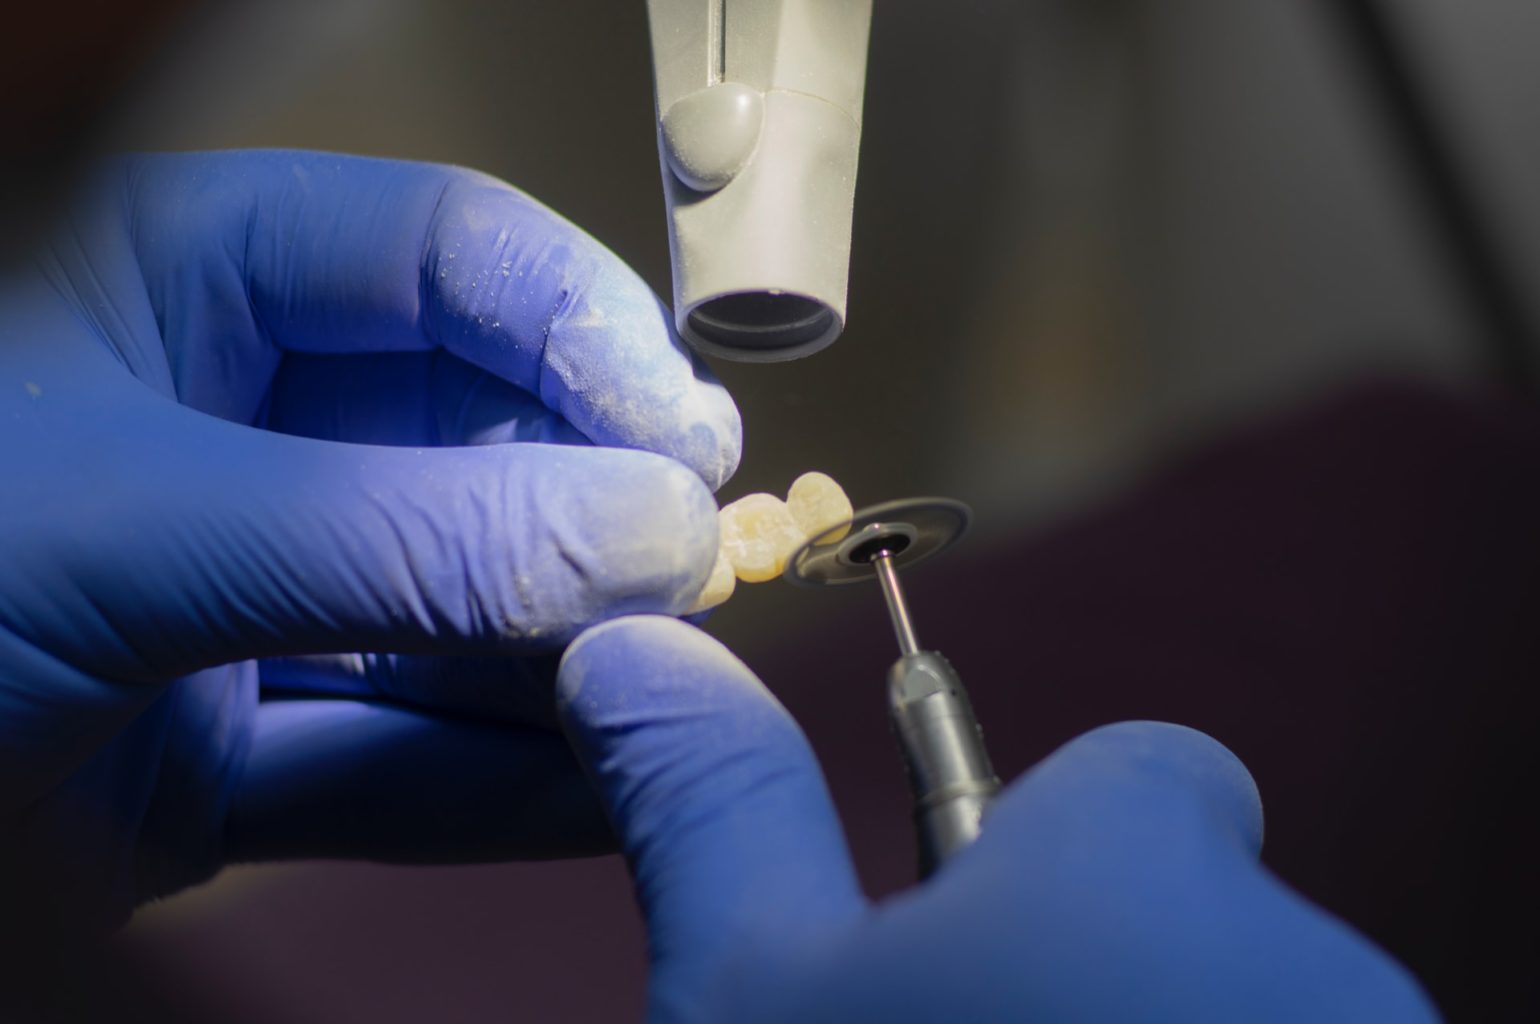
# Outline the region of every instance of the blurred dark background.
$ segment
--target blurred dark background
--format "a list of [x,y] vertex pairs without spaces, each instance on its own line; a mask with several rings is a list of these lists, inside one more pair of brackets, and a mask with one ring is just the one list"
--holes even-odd
[[[831,472],[859,504],[914,494],[951,494],[975,506],[977,532],[956,556],[910,581],[923,641],[947,651],[970,683],[1002,774],[1015,774],[1081,729],[1123,717],[1163,717],[1207,729],[1252,765],[1269,811],[1268,860],[1282,876],[1392,949],[1456,1019],[1534,1019],[1533,940],[1505,937],[1535,912],[1530,683],[1535,679],[1540,446],[1522,375],[1540,282],[1539,6],[1522,0],[1352,2],[1264,0],[964,0],[944,5],[882,1],[874,19],[846,336],[824,355],[784,366],[716,365],[745,413],[746,461],[721,497],[784,488],[809,467]],[[132,148],[307,147],[474,165],[514,182],[585,227],[670,293],[643,3],[599,0],[522,4],[442,0],[275,0],[201,6],[156,54],[111,138]],[[119,943],[144,980],[212,1020],[257,1022],[594,1021],[637,1017],[644,977],[643,939],[618,859],[425,871],[336,863],[241,870],[140,914]],[[882,713],[881,676],[894,652],[875,591],[801,592],[777,584],[743,589],[708,625],[763,674],[805,725],[824,759],[869,890],[880,896],[913,877],[905,797]]]

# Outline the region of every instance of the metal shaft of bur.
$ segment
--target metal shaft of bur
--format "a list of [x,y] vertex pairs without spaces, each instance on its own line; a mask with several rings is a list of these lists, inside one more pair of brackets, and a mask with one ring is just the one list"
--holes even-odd
[[900,650],[905,655],[917,654],[920,650],[910,615],[889,552],[881,551],[871,561],[881,586]]

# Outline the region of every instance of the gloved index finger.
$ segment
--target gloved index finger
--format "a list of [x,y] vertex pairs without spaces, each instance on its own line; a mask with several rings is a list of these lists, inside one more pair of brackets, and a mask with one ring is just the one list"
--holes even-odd
[[[460,357],[523,385],[597,444],[644,448],[672,456],[697,471],[714,488],[731,476],[740,454],[741,428],[736,408],[722,386],[679,340],[667,309],[633,270],[607,249],[547,209],[490,178],[466,178],[451,184],[438,204],[425,261],[429,295],[426,313],[429,331]],[[528,353],[537,343],[540,351],[532,366]]]
[[227,350],[214,359],[208,347],[262,348],[317,354],[350,354],[428,350],[440,347],[529,391],[597,444],[649,450],[678,459],[716,488],[735,470],[742,440],[738,413],[726,391],[678,339],[667,311],[643,281],[612,252],[552,211],[495,178],[459,168],[308,152],[263,151],[137,157],[129,164],[132,233],[153,305],[175,365],[195,366],[233,359]]

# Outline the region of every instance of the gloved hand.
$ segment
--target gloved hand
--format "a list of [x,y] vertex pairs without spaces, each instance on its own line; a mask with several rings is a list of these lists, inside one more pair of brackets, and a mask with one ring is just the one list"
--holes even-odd
[[400,860],[478,860],[589,851],[613,843],[602,814],[550,717],[554,657],[514,658],[556,648],[585,625],[625,612],[677,613],[691,602],[712,566],[717,544],[711,491],[736,468],[741,426],[730,398],[674,337],[666,309],[619,259],[556,215],[495,179],[458,169],[296,151],[128,157],[107,167],[36,273],[0,285],[0,898],[32,893],[49,914],[121,919],[136,902],[206,878],[229,860],[328,855]]
[[606,623],[582,635],[564,656],[557,688],[564,727],[603,795],[629,860],[651,942],[649,1018],[653,1022],[864,1021],[1226,1022],[1429,1021],[1437,1016],[1411,977],[1368,942],[1285,887],[1257,863],[1263,821],[1254,783],[1234,756],[1203,733],[1148,721],[1104,727],[1068,743],[1004,791],[976,841],[916,889],[872,906],[861,895],[818,767],[796,725],[743,664],[708,636],[677,620],[638,616]]

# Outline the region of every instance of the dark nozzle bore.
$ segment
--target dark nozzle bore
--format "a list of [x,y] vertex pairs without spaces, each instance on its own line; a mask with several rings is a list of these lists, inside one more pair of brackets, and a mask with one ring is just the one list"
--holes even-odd
[[840,324],[832,310],[817,300],[790,293],[765,291],[735,293],[708,300],[689,312],[686,319],[690,333],[718,349],[761,353],[802,348],[816,344],[838,332]]

